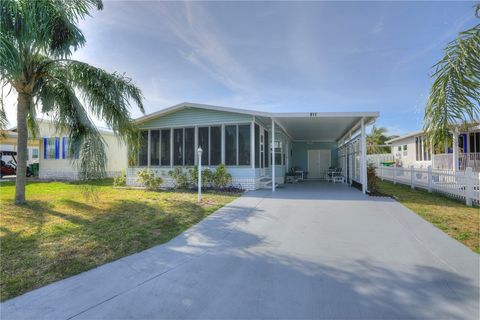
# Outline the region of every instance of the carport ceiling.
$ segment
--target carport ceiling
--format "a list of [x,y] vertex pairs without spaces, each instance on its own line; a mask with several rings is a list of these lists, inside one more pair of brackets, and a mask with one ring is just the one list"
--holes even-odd
[[271,117],[290,135],[293,140],[302,141],[337,141],[343,137],[349,131],[357,127],[362,117],[364,117],[366,125],[378,117],[378,113],[372,112],[367,113],[339,113],[287,114],[276,114]]

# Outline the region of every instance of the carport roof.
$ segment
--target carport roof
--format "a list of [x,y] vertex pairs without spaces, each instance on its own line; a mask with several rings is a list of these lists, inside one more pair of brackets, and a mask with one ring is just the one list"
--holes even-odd
[[195,108],[252,115],[259,118],[267,123],[273,119],[285,132],[292,140],[299,141],[338,141],[346,134],[355,130],[359,127],[362,117],[367,125],[372,122],[379,116],[379,112],[300,112],[274,113],[243,109],[184,102],[139,118],[134,121],[137,123],[141,123],[150,119],[178,111],[182,109]]
[[289,135],[292,140],[299,141],[337,141],[350,131],[354,131],[360,126],[360,122],[363,117],[366,125],[372,122],[379,116],[378,112],[313,112],[311,113],[276,113],[271,116],[284,130]]

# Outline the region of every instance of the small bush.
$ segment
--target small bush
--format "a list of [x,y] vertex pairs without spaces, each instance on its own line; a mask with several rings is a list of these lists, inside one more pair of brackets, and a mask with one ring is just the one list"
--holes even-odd
[[[206,188],[211,187],[213,178],[213,173],[209,168],[202,170],[202,188]],[[189,174],[189,181],[190,181],[196,186],[198,186],[198,166],[194,166],[188,170]]]
[[370,193],[376,193],[378,190],[378,179],[376,175],[376,168],[374,164],[370,163],[367,167],[367,188]]
[[215,172],[213,172],[213,183],[215,187],[222,189],[226,187],[227,185],[231,183],[232,177],[227,171],[226,167],[223,163],[216,168]]
[[212,187],[213,182],[213,178],[214,174],[211,170],[207,168],[202,171],[202,185],[206,187]]
[[121,186],[126,186],[126,170],[122,170],[118,176],[114,177],[113,184],[113,185],[118,187]]
[[198,184],[198,166],[194,166],[194,167],[188,169],[189,178],[189,182],[190,180],[196,187]]
[[187,172],[184,172],[182,168],[178,167],[168,173],[171,178],[173,179],[175,184],[175,188],[183,189],[187,189],[189,185],[189,178]]
[[140,170],[137,174],[138,178],[138,181],[143,185],[144,185],[147,190],[158,190],[163,182],[163,178],[155,176],[154,172],[153,172],[149,169],[142,169],[144,170]]

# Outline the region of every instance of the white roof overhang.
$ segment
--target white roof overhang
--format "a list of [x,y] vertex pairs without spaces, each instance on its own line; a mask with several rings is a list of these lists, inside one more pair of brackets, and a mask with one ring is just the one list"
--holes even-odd
[[371,123],[379,116],[378,112],[313,112],[311,113],[291,113],[273,114],[272,117],[288,134],[293,141],[312,141],[335,142],[343,138],[347,133],[355,131],[359,129],[362,117],[366,125]]
[[273,113],[244,109],[207,105],[194,103],[184,102],[148,115],[135,119],[134,122],[138,124],[153,118],[166,115],[179,110],[187,108],[196,108],[245,114],[249,114],[257,117],[267,123],[273,119],[286,133],[293,141],[322,141],[335,142],[341,139],[348,133],[359,129],[361,119],[363,118],[366,125],[371,123],[379,116],[379,112],[312,112],[290,113]]

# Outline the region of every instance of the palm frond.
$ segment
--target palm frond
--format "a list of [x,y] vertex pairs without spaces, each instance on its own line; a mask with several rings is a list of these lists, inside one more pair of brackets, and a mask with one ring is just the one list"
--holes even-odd
[[130,114],[131,106],[131,102],[135,103],[142,112],[144,112],[141,90],[136,86],[131,79],[123,75],[116,73],[109,73],[102,69],[94,67],[86,63],[70,60],[64,64],[67,76],[72,85],[79,90],[83,101],[87,104],[87,107],[94,116],[108,124],[115,134],[119,135],[126,142],[130,145],[135,145],[138,140],[138,130],[131,120]]
[[2,0],[0,7],[0,27],[1,33],[15,38],[17,47],[27,59],[29,54],[39,53],[48,54],[54,56],[67,56],[71,54],[73,49],[77,49],[85,44],[85,39],[83,34],[77,25],[78,21],[88,15],[90,10],[94,8],[100,10],[104,7],[100,0],[51,1],[9,0]]
[[367,153],[370,154],[388,153],[389,152],[389,148],[383,146],[388,138],[386,135],[387,129],[383,127],[377,127],[373,124],[370,134],[367,135]]
[[[459,34],[457,38],[448,44],[445,50],[445,56],[434,66],[435,70],[432,77],[435,77],[426,106],[424,121],[424,128],[429,142],[442,146],[451,139],[451,131],[453,127],[470,122],[478,122],[480,114],[480,23],[472,28]],[[477,5],[477,14],[479,9]]]
[[105,143],[100,133],[89,117],[82,104],[76,96],[74,90],[67,82],[55,80],[44,84],[39,94],[42,106],[42,110],[53,115],[57,130],[68,135],[69,143],[69,153],[73,154],[78,151],[79,156],[78,161],[73,156],[71,160],[77,166],[81,179],[91,179],[104,177],[107,158],[105,152]]

